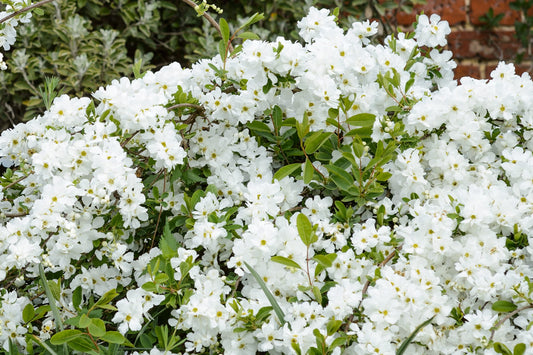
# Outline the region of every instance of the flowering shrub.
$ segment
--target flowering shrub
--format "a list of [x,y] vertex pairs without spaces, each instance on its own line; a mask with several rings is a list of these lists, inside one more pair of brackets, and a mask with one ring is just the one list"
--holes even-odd
[[533,335],[528,330],[533,318],[532,252],[528,240],[533,228],[532,142],[533,84],[528,76],[516,77],[512,65],[500,64],[488,82],[464,78],[459,86],[453,79],[451,52],[441,50],[450,27],[437,16],[421,16],[415,33],[391,37],[384,46],[369,44],[377,29],[374,23],[355,23],[344,32],[327,10],[312,9],[298,24],[304,44],[279,38],[272,43],[249,39],[231,53],[230,41],[237,36],[254,37],[240,29],[231,35],[225,20],[219,21],[223,38],[217,56],[186,69],[175,63],[131,81],[125,78],[95,92],[92,99],[59,96],[45,114],[0,135],[0,160],[7,169],[1,178],[0,341],[5,350],[33,353],[104,352],[196,353],[401,354],[523,353],[533,346]]

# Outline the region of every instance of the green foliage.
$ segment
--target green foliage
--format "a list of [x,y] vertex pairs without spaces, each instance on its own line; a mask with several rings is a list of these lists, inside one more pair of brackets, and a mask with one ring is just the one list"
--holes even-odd
[[[413,5],[425,3],[425,0],[391,1],[360,1],[311,0],[299,2],[286,0],[248,1],[221,1],[217,3],[227,20],[219,19],[222,36],[216,29],[198,14],[206,12],[216,17],[216,8],[207,7],[199,9],[199,13],[182,2],[138,0],[78,0],[74,1],[58,1],[36,9],[30,23],[17,28],[19,35],[17,41],[5,55],[10,71],[0,71],[0,129],[6,129],[10,124],[28,120],[41,113],[49,106],[54,97],[47,91],[46,77],[57,77],[58,82],[55,88],[61,93],[86,97],[104,83],[126,76],[133,78],[141,77],[141,71],[178,61],[186,66],[201,58],[212,57],[219,52],[224,59],[231,53],[229,43],[237,44],[232,53],[238,52],[240,40],[253,39],[271,40],[283,32],[289,39],[298,40],[296,23],[307,11],[310,6],[333,9],[338,7],[338,18],[341,24],[349,24],[355,19],[378,18],[382,29],[376,40],[383,41],[388,34],[395,32],[396,26],[394,14],[399,11],[412,12]],[[253,15],[261,11],[264,15]],[[249,27],[252,31],[243,31]]]

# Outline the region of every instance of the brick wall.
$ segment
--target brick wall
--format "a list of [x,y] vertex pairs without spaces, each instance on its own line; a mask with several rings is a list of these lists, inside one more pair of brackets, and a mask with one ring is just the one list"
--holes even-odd
[[[510,9],[509,4],[513,0],[427,0],[426,5],[416,7],[416,11],[411,14],[400,13],[397,17],[398,25],[403,26],[409,26],[415,19],[415,15],[423,11],[428,16],[434,13],[439,14],[443,20],[448,21],[452,30],[448,38],[448,46],[458,64],[456,71],[456,78],[467,76],[478,78],[490,78],[490,73],[496,66],[499,61],[514,62],[517,53],[524,50],[514,35],[514,21],[521,21],[521,13]],[[483,23],[479,21],[479,17],[484,15],[492,7],[495,15],[501,13],[505,14],[498,28],[488,31],[483,29]],[[533,65],[530,56],[526,53],[521,64],[517,66],[517,74],[527,71],[533,76]]]

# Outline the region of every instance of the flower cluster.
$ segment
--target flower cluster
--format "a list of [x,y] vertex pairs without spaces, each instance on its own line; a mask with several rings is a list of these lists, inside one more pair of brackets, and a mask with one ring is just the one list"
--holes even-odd
[[[16,16],[10,18],[4,22],[0,23],[0,45],[6,52],[15,42],[17,33],[15,27],[20,23],[29,23],[31,16],[31,11],[26,13],[22,13]],[[23,0],[15,0],[8,3],[3,11],[0,11],[0,20],[3,20],[15,12],[31,5],[31,1]],[[3,59],[3,53],[0,53],[0,70],[6,70],[7,66]]]
[[[530,166],[533,162],[533,83],[528,75],[516,76],[512,66],[500,63],[489,82],[465,78],[454,82],[451,53],[441,50],[450,27],[437,16],[420,16],[415,35],[400,34],[383,45],[371,44],[378,26],[365,21],[342,31],[327,10],[312,9],[298,24],[303,42],[246,40],[237,55],[202,60],[187,69],[175,63],[131,81],[124,77],[93,93],[93,99],[59,97],[45,114],[0,135],[0,162],[8,169],[2,177],[0,243],[0,341],[4,348],[29,345],[23,335],[31,331],[50,346],[66,343],[75,350],[95,350],[105,342],[153,348],[149,354],[176,352],[250,354],[258,352],[283,353],[390,354],[407,344],[410,354],[495,353],[492,346],[533,346],[533,336],[527,330],[533,321],[532,248],[527,241],[533,233],[533,186]],[[53,333],[51,322],[65,322],[74,329]],[[39,280],[55,290],[53,298],[42,292]]]

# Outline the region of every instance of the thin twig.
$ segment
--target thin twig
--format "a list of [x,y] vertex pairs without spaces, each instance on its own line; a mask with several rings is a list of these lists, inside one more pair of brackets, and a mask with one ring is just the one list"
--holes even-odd
[[22,212],[18,213],[8,213],[4,214],[5,216],[6,217],[10,218],[23,217],[28,215],[30,213],[26,212]]
[[12,13],[4,18],[0,19],[0,24],[7,21],[16,16],[23,13],[51,2],[55,0],[43,0],[39,2],[31,5],[27,7],[16,11]]
[[[222,37],[222,33],[220,27],[216,21],[206,12],[205,12],[201,15],[204,17],[209,21],[209,23],[213,25]],[[190,6],[194,9],[197,7],[197,4],[190,0],[181,0]],[[233,48],[230,42],[229,45],[229,49],[230,53],[233,52]]]
[[136,131],[129,137],[123,142],[120,144],[123,149],[131,140],[135,135],[139,133],[139,130]]
[[15,181],[12,182],[3,188],[3,190],[6,190],[11,187],[17,184],[21,181],[25,179],[30,176],[33,172],[33,171],[29,174],[24,176]]
[[[380,268],[384,267],[397,253],[399,251],[402,249],[402,246],[400,245],[387,256],[378,266]],[[358,309],[360,309],[364,298],[367,292],[371,282],[370,280],[367,280],[363,287],[362,292],[361,300],[358,306]],[[355,314],[351,314],[345,326],[345,331],[348,331],[349,327],[349,326],[352,322]]]
[[180,103],[182,104],[177,104],[167,108],[168,112],[169,111],[173,109],[183,108],[184,107],[195,108],[199,110],[204,110],[202,106],[194,104],[188,103]]
[[492,340],[496,330],[506,321],[516,314],[526,309],[533,308],[533,304],[528,304],[528,305],[518,308],[512,312],[508,314],[503,318],[495,325],[494,326],[491,332],[491,334],[488,340],[488,344],[490,344]]

